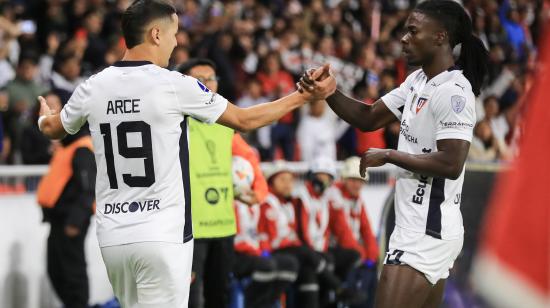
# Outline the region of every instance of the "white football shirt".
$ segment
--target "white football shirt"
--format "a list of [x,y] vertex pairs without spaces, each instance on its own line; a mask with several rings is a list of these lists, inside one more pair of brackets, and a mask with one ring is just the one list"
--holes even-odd
[[77,88],[61,112],[61,121],[68,134],[75,134],[87,121],[92,136],[97,167],[96,194],[98,240],[101,247],[148,241],[183,243],[192,239],[192,230],[190,205],[189,161],[187,123],[187,115],[208,123],[214,123],[226,109],[227,99],[208,90],[205,86],[194,78],[173,71],[169,71],[146,61],[120,61],[91,77]]
[[[406,80],[399,87],[382,97],[382,100],[401,122],[398,150],[412,154],[423,154],[437,151],[437,140],[448,139],[460,139],[471,142],[476,117],[475,112],[475,98],[469,82],[463,75],[461,70],[451,70],[445,71],[429,80],[420,68],[408,76]],[[422,232],[439,239],[452,239],[462,236],[464,231],[460,209],[461,194],[464,178],[464,168],[458,179],[454,180],[428,177],[399,168],[397,179],[395,198],[396,226],[416,232]]]

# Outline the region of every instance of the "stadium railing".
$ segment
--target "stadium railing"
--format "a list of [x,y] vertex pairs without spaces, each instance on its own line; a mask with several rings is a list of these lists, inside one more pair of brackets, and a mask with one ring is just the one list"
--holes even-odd
[[[48,165],[4,165],[0,167],[0,195],[5,194],[15,194],[32,192],[36,191],[40,179],[48,170]],[[369,174],[370,178],[369,185],[392,185],[395,178],[395,167],[390,165],[386,165],[381,167],[369,168]],[[309,167],[308,163],[302,162],[288,162],[288,166],[301,180],[306,175]],[[262,170],[267,170],[271,167],[272,163],[268,162],[261,163]],[[337,170],[340,171],[343,165],[343,162],[337,162]]]

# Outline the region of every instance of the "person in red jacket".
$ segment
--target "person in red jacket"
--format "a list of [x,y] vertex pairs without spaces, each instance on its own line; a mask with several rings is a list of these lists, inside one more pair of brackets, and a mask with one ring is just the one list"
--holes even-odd
[[341,284],[339,279],[332,274],[325,259],[322,255],[303,243],[298,234],[298,222],[296,214],[298,200],[291,197],[294,189],[294,175],[285,163],[281,161],[276,161],[272,169],[268,171],[268,183],[270,192],[265,202],[261,205],[258,229],[261,238],[260,245],[263,255],[289,254],[297,258],[300,267],[296,284],[296,294],[294,307],[301,307],[314,308],[321,307],[319,300],[319,281],[328,281],[339,288]]
[[[260,209],[257,203],[248,204],[238,199],[243,199],[242,195],[246,196],[247,201],[262,195],[262,191],[252,194],[245,194],[241,193],[245,188],[242,180],[243,176],[247,178],[249,185],[248,190],[255,191],[254,187],[267,188],[266,180],[261,173],[257,177],[256,172],[259,168],[259,161],[253,156],[247,157],[253,159],[249,160],[241,156],[234,156],[233,165],[233,174],[234,182],[242,186],[235,189],[236,194],[234,204],[237,227],[237,232],[234,242],[234,247],[236,254],[233,272],[237,278],[251,277],[252,282],[245,289],[245,308],[266,308],[273,307],[287,287],[296,280],[298,272],[298,261],[291,255],[281,253],[276,255],[262,254],[260,247],[260,237],[258,233],[258,224],[260,216]],[[236,151],[240,154],[246,153],[248,151]],[[247,149],[244,147],[239,150]]]
[[[377,242],[372,230],[368,217],[365,203],[360,197],[361,189],[366,181],[368,181],[368,176],[364,179],[360,176],[359,171],[360,157],[350,157],[345,162],[341,173],[342,181],[336,182],[331,189],[329,195],[329,201],[331,213],[338,213],[338,216],[344,219],[337,222],[343,222],[346,226],[344,228],[351,231],[345,235],[351,235],[353,241],[358,242],[363,261],[369,261],[373,263],[377,261],[379,252]],[[349,247],[349,239],[343,241],[338,237],[338,245],[345,247]]]
[[368,217],[365,203],[360,197],[360,193],[363,186],[368,179],[368,172],[363,180],[359,173],[360,157],[350,157],[345,161],[341,174],[342,181],[337,182],[331,187],[329,195],[329,202],[332,214],[337,212],[344,219],[338,222],[346,227],[351,233],[346,241],[341,241],[341,237],[337,237],[337,245],[341,247],[346,247],[350,241],[358,244],[362,259],[362,265],[358,271],[354,271],[354,276],[349,280],[356,281],[361,281],[361,289],[367,296],[367,300],[359,305],[352,307],[373,307],[377,281],[376,263],[377,263],[379,251],[376,239],[372,231]]
[[[312,162],[303,188],[297,190],[297,196],[299,200],[296,210],[299,221],[299,235],[306,244],[317,252],[325,259],[341,281],[346,281],[350,272],[361,265],[362,248],[354,238],[351,230],[346,222],[344,212],[333,209],[329,205],[332,184],[336,176],[336,166],[334,161],[326,157],[319,157]],[[328,248],[333,237],[337,238],[340,245]],[[334,285],[323,283],[322,287],[335,291]],[[349,288],[348,293],[353,293],[353,288]]]

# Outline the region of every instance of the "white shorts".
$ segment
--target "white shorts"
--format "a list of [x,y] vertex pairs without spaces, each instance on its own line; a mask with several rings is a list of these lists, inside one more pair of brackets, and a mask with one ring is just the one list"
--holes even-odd
[[193,240],[183,244],[162,242],[144,242],[113,246],[101,248],[101,252],[114,293],[123,308],[143,308],[147,307],[170,308],[184,308],[188,306],[189,291],[191,280],[191,273],[193,250]]
[[419,271],[425,275],[429,282],[435,285],[440,279],[446,279],[449,275],[449,271],[452,267],[462,248],[463,242],[463,235],[456,239],[448,240],[438,239],[423,233],[413,232],[396,226],[390,238],[389,246],[389,250],[383,264],[399,265],[405,264]]

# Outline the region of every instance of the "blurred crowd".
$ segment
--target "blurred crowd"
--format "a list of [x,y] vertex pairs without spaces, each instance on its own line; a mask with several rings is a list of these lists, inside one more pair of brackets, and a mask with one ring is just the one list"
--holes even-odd
[[[306,69],[328,62],[337,76],[340,88],[368,105],[400,84],[411,70],[401,56],[400,40],[407,15],[417,2],[413,0],[273,0],[218,1],[214,0],[174,0],[179,13],[180,29],[169,69],[174,69],[192,57],[211,58],[217,66],[220,93],[239,106],[249,106],[288,94],[295,89],[295,82]],[[48,100],[60,109],[81,81],[122,58],[126,47],[119,26],[122,13],[131,0],[0,0],[0,132],[2,136],[0,164],[47,164],[57,144],[42,137],[36,125],[38,113],[37,95],[46,95]],[[525,105],[525,94],[532,82],[532,74],[536,67],[537,47],[542,36],[542,25],[550,15],[550,3],[542,0],[464,0],[463,4],[471,15],[477,34],[489,50],[491,62],[490,74],[477,105],[478,122],[475,127],[470,156],[471,160],[488,161],[508,160],[515,155],[515,145],[521,133],[521,111]],[[245,136],[248,141],[257,148],[263,161],[278,159],[309,161],[321,155],[340,160],[372,148],[396,148],[399,130],[398,121],[376,132],[362,133],[337,119],[324,101],[313,103],[285,116],[278,122]]]

